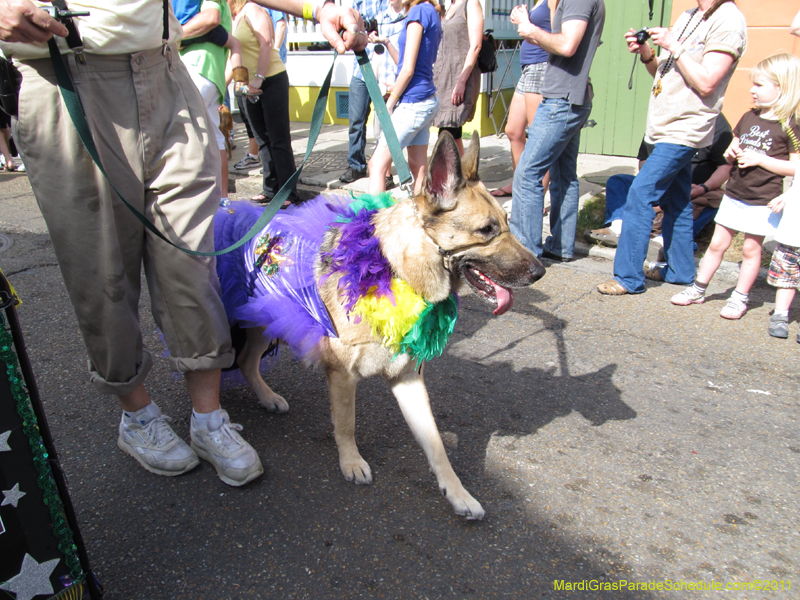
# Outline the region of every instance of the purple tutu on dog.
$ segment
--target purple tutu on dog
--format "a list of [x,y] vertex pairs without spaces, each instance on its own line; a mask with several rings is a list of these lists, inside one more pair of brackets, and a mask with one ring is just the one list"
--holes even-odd
[[[217,257],[217,270],[223,292],[222,298],[230,324],[244,327],[265,327],[265,338],[283,340],[298,358],[313,360],[313,351],[323,337],[338,337],[319,294],[314,275],[314,268],[325,233],[343,217],[353,215],[348,206],[352,198],[335,196],[308,202],[282,210],[252,240],[230,253]],[[247,202],[234,202],[227,208],[220,208],[215,217],[215,244],[218,249],[225,248],[242,238],[256,222],[264,209]]]

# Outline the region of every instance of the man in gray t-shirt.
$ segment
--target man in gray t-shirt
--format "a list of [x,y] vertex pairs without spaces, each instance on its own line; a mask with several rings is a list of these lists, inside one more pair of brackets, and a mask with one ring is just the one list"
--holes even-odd
[[[590,113],[592,96],[589,72],[603,29],[606,8],[603,0],[561,0],[554,14],[551,34],[530,23],[525,7],[514,7],[510,20],[518,26],[518,34],[531,43],[537,44],[548,52],[549,57],[542,90],[543,100],[528,131],[528,141],[515,171],[511,220],[511,230],[534,255],[560,261],[570,261],[573,256],[577,221],[579,190],[577,166],[580,132]],[[550,184],[551,207],[550,216],[551,235],[542,246],[544,192],[542,180],[549,169],[551,177]]]

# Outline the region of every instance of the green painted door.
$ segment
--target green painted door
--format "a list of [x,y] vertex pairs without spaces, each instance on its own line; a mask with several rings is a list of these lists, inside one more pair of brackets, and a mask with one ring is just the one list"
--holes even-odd
[[596,52],[591,71],[591,78],[595,93],[590,121],[596,125],[582,131],[580,152],[585,153],[624,156],[636,156],[644,133],[649,96],[653,81],[644,66],[638,63],[634,70],[632,90],[628,88],[634,56],[628,52],[623,36],[631,27],[637,30],[642,27],[669,26],[672,0],[653,0],[653,20],[649,20],[649,0],[605,0],[606,14],[602,43]]

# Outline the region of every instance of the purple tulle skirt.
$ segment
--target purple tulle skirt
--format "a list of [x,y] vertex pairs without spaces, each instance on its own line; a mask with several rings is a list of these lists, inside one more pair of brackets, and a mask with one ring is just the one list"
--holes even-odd
[[[222,289],[222,298],[230,324],[245,327],[265,327],[265,338],[283,340],[298,358],[313,360],[315,349],[323,337],[338,337],[321,299],[313,272],[325,232],[343,216],[353,215],[348,208],[351,198],[342,196],[321,197],[280,211],[263,230],[247,243],[230,253],[217,257],[217,270]],[[264,208],[248,202],[233,202],[229,208],[220,208],[215,218],[215,244],[217,249],[225,248],[242,238],[256,222]]]

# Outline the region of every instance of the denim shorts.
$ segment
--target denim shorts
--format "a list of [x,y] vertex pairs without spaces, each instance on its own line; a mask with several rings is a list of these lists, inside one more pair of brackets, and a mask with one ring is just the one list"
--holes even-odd
[[[434,94],[421,102],[404,102],[396,106],[391,116],[391,120],[395,130],[401,148],[419,145],[429,145],[430,129],[434,118],[439,109],[438,97]],[[382,133],[377,145],[386,145],[385,137]]]

